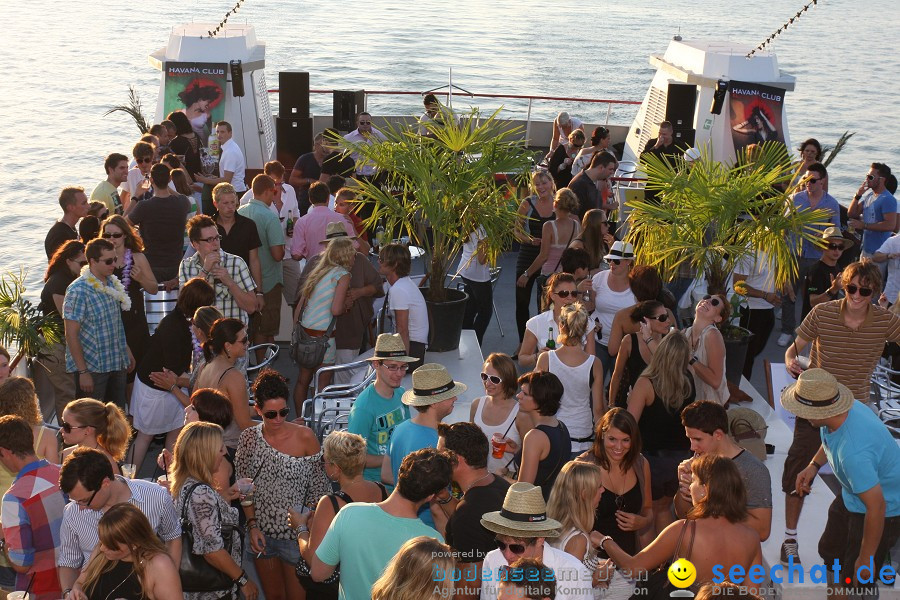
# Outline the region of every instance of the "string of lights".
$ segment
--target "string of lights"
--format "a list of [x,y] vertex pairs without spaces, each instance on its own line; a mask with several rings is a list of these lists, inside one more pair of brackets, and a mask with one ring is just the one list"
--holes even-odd
[[[223,30],[227,22],[231,15],[237,12],[240,7],[241,7],[245,0],[238,0],[234,7],[226,13],[222,21],[212,30],[208,30],[208,37],[211,38],[215,37],[219,32]],[[201,35],[201,40],[203,37]]]
[[750,59],[758,51],[764,50],[767,46],[773,42],[778,35],[787,30],[789,26],[793,25],[795,21],[799,19],[803,13],[807,12],[812,5],[817,5],[818,0],[812,0],[808,3],[792,17],[753,50],[746,55],[746,59]]

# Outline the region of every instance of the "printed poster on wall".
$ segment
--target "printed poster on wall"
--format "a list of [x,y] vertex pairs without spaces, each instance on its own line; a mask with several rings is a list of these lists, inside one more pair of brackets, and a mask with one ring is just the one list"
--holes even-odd
[[164,111],[166,115],[176,111],[183,112],[188,118],[202,145],[207,146],[209,135],[214,132],[214,123],[224,119],[227,64],[209,63],[167,62],[165,66],[165,86]]
[[784,94],[783,89],[748,82],[730,81],[729,85],[730,111],[730,121],[734,145],[737,153],[750,144],[757,144],[767,141],[785,142],[782,121]]

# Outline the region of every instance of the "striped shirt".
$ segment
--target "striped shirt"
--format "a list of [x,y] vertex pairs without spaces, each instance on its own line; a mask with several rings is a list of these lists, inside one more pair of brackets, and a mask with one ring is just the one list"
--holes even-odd
[[[121,317],[121,306],[118,300],[107,294],[94,289],[83,274],[71,283],[66,290],[63,303],[63,318],[80,323],[78,336],[87,370],[92,373],[106,373],[118,371],[128,367],[129,361],[124,328]],[[79,370],[68,348],[66,352],[66,370],[71,373]]]
[[816,305],[797,329],[797,336],[812,342],[810,357],[811,366],[825,369],[850,389],[856,399],[865,402],[869,400],[870,377],[884,349],[885,342],[900,342],[900,317],[876,305],[869,305],[869,311],[863,323],[855,331],[844,324],[845,299],[826,302]]
[[337,284],[340,278],[348,274],[347,270],[339,266],[330,269],[316,285],[306,303],[301,318],[301,325],[306,328],[316,330],[326,330],[335,316],[331,313],[332,304]]
[[[60,547],[56,566],[81,569],[87,562],[94,548],[99,542],[97,527],[104,512],[80,506],[74,502],[70,502],[65,508],[62,522]],[[117,481],[126,483],[130,487],[131,495],[127,502],[136,506],[145,514],[152,528],[164,543],[181,537],[181,528],[179,519],[175,511],[173,499],[165,488],[155,483],[141,480],[129,480],[117,475]]]
[[[179,286],[183,287],[188,280],[194,277],[204,278],[213,285],[216,296],[215,305],[223,314],[225,318],[237,318],[247,325],[248,321],[247,312],[241,309],[233,295],[225,285],[218,281],[212,281],[209,275],[203,272],[202,268],[203,264],[199,252],[181,261],[179,271]],[[238,256],[220,250],[221,265],[240,288],[246,291],[252,291],[257,287],[245,261]]]

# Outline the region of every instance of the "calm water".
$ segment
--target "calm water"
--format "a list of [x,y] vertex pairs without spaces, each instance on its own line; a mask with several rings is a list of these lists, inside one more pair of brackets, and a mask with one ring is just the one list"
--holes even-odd
[[[802,0],[641,0],[634,2],[539,2],[535,0],[462,0],[426,4],[394,0],[326,2],[289,2],[285,0],[248,0],[234,18],[254,23],[259,38],[267,43],[267,76],[270,87],[276,87],[278,70],[309,70],[313,88],[426,90],[445,84],[451,66],[455,83],[471,91],[641,100],[653,75],[647,55],[664,51],[671,36],[680,30],[685,39],[728,39],[756,45],[804,5]],[[228,0],[67,2],[0,0],[0,11],[7,35],[0,58],[0,267],[3,271],[27,266],[33,295],[46,263],[41,242],[59,211],[56,198],[62,186],[77,183],[90,192],[103,177],[102,158],[112,150],[128,154],[138,132],[126,115],[101,116],[108,107],[125,102],[128,85],[134,85],[153,119],[160,74],[148,65],[147,54],[165,44],[172,25],[190,21],[218,22],[229,7]],[[810,136],[832,144],[845,129],[858,132],[831,169],[831,194],[846,204],[872,161],[884,161],[900,170],[900,141],[895,133],[900,116],[895,87],[900,65],[897,35],[900,25],[895,0],[822,0],[776,40],[775,48],[782,69],[798,77],[797,90],[786,97],[793,143]],[[606,107],[535,103],[533,116],[547,119],[563,108],[590,121],[604,120]],[[370,109],[377,113],[407,114],[420,111],[418,98],[371,98]],[[613,110],[612,123],[630,124],[637,107]],[[331,113],[331,96],[313,97],[313,113]],[[510,116],[524,116],[525,105],[507,105]],[[481,106],[489,110],[499,105],[486,100]]]

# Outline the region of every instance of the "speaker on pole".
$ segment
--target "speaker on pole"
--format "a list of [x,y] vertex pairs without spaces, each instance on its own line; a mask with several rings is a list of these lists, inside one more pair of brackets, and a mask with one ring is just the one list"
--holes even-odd
[[356,128],[356,115],[365,109],[365,92],[361,90],[352,91],[340,90],[333,90],[333,127],[339,131],[350,132]]
[[310,84],[308,72],[283,71],[279,73],[279,117],[292,119],[309,117]]

